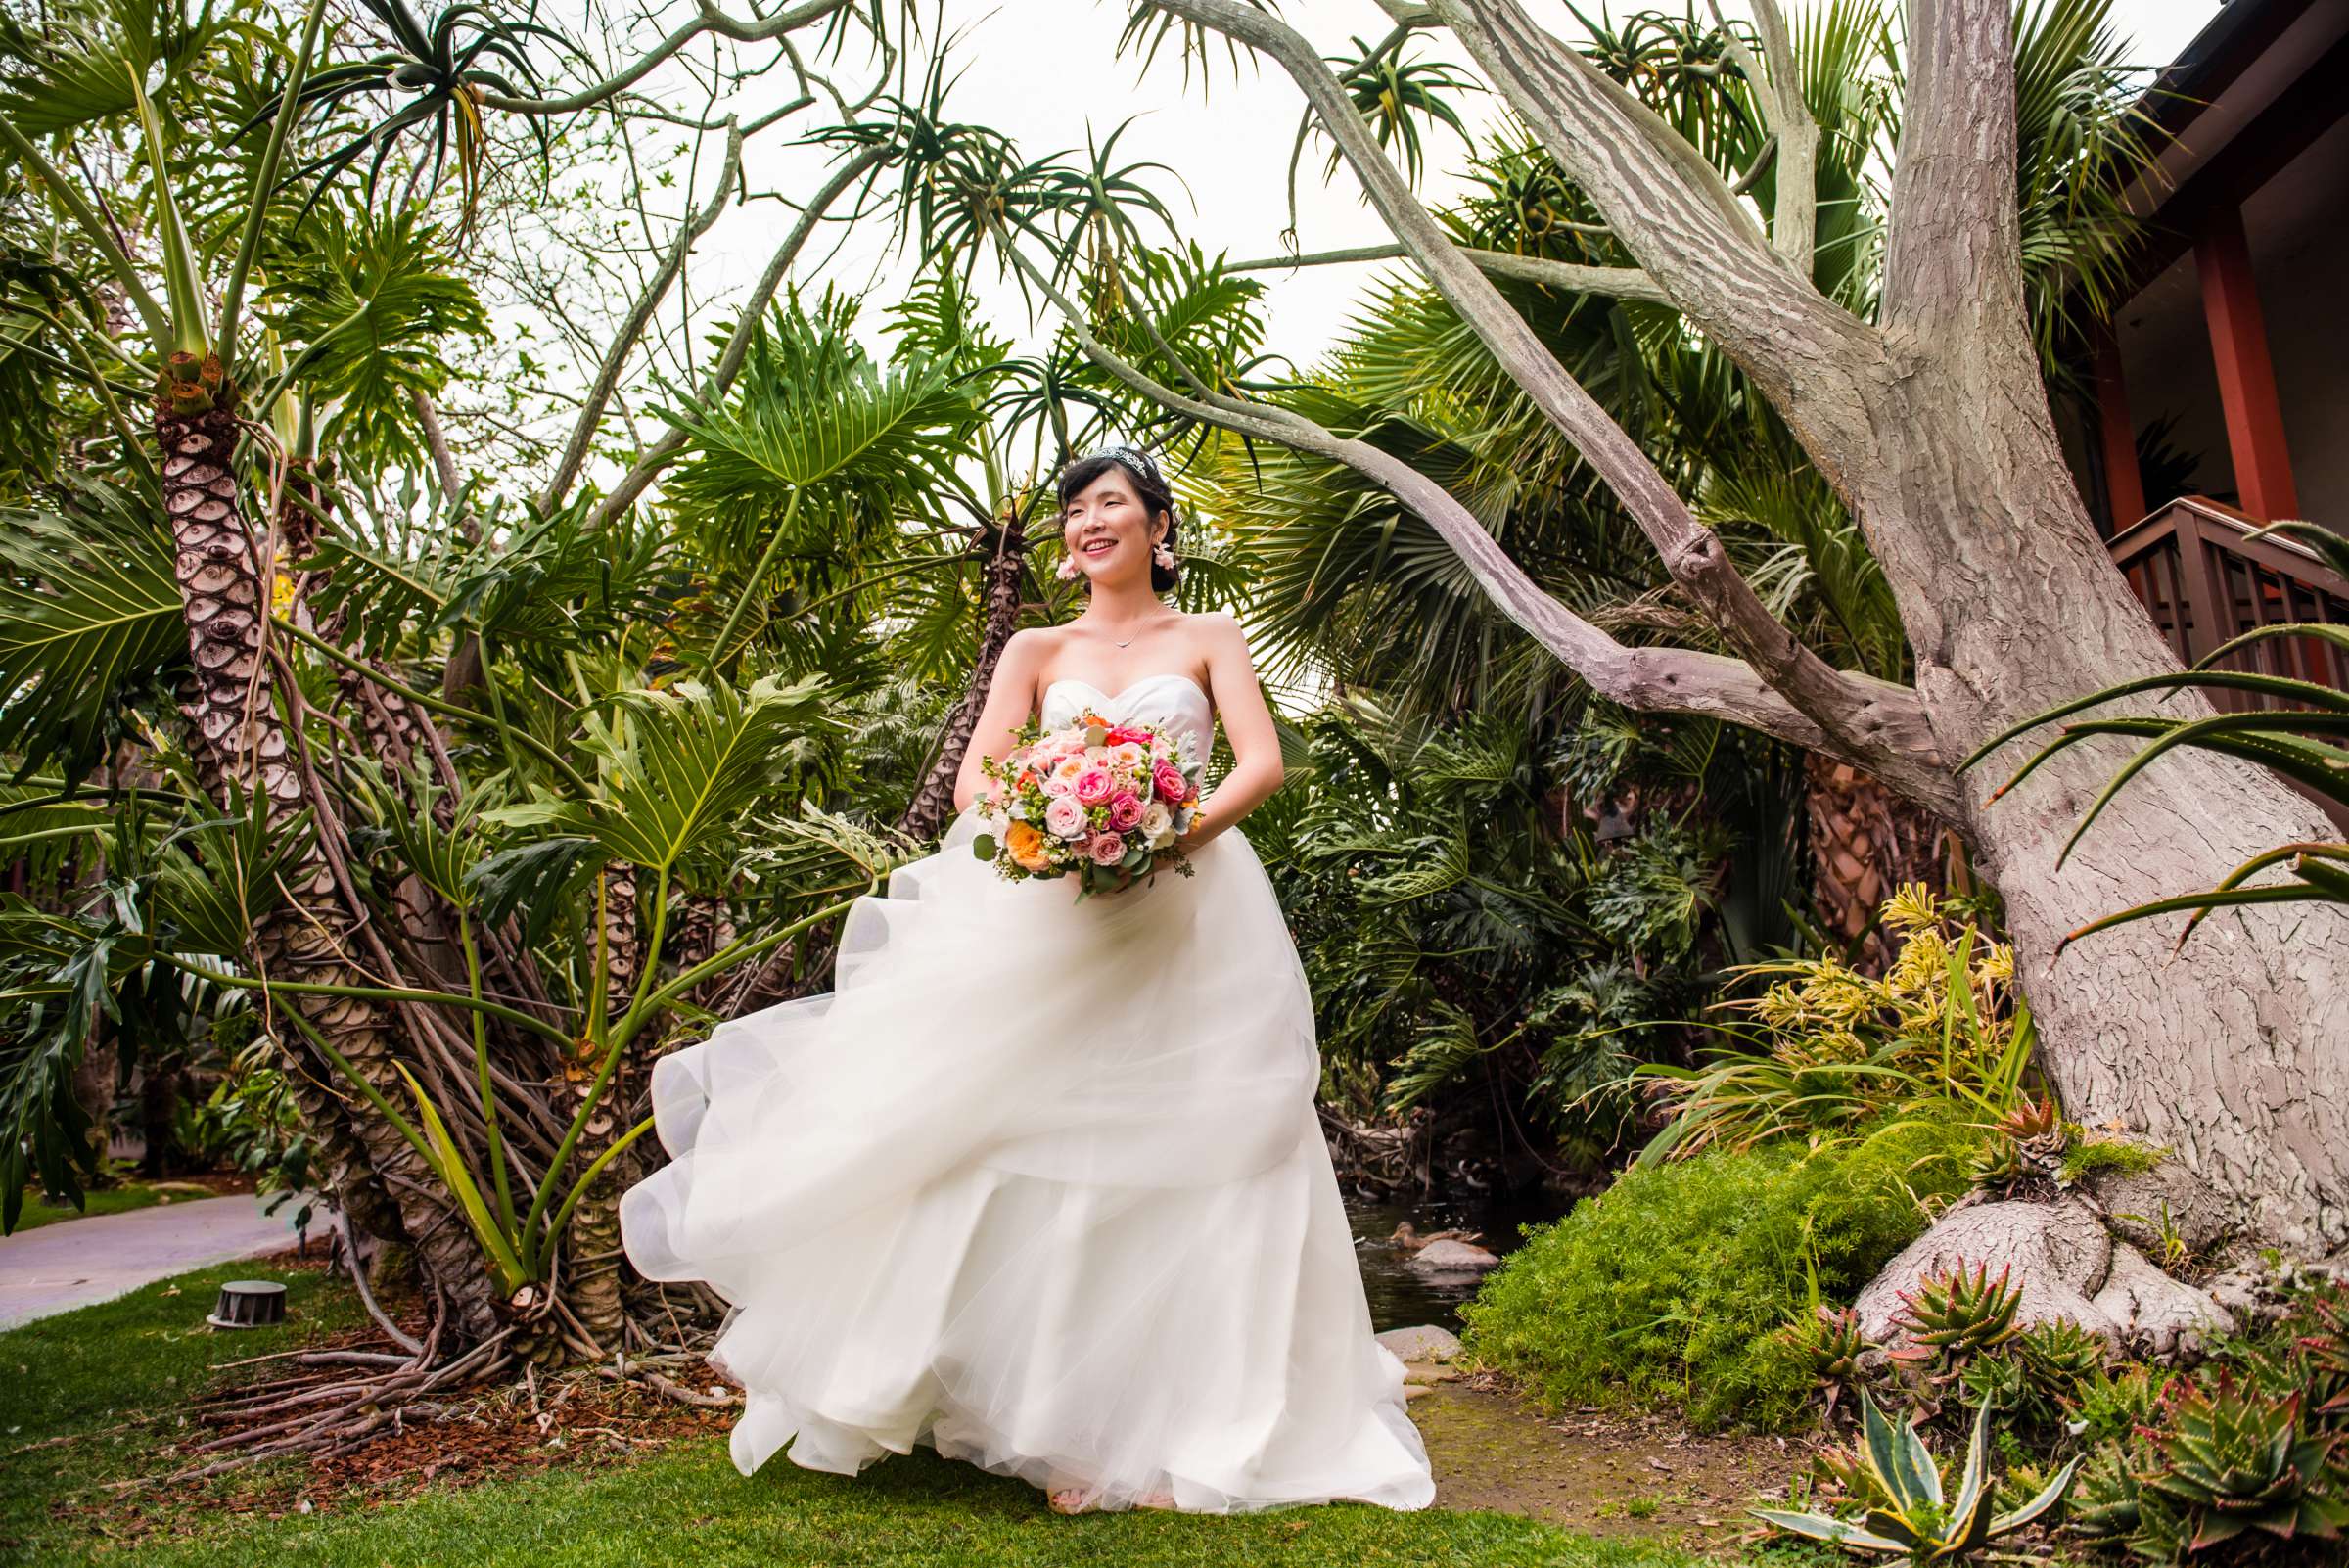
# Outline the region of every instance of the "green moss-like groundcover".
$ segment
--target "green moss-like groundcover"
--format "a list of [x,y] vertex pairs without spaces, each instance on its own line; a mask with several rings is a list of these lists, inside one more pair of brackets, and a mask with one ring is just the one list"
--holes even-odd
[[1628,1172],[1615,1185],[1549,1225],[1535,1227],[1463,1310],[1465,1350],[1478,1363],[1509,1373],[1551,1408],[1578,1404],[1680,1409],[1700,1430],[1737,1424],[1765,1430],[1795,1426],[1814,1376],[1805,1356],[1774,1331],[1805,1310],[1811,1269],[1823,1303],[1842,1306],[1927,1223],[1922,1201],[1955,1197],[1967,1188],[1966,1162],[1983,1134],[1952,1115],[1882,1123],[1851,1142],[1814,1151],[1779,1144],[1739,1152],[1710,1149],[1683,1161]]

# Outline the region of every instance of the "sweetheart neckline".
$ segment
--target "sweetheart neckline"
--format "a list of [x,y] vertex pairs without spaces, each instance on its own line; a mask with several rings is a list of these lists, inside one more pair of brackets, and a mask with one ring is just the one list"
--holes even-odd
[[1048,684],[1044,691],[1044,700],[1048,700],[1051,689],[1063,684],[1072,684],[1082,686],[1112,703],[1117,702],[1133,690],[1151,681],[1161,679],[1176,679],[1187,683],[1213,706],[1213,699],[1204,687],[1195,679],[1182,672],[1165,671],[1139,677],[1115,693],[1108,692],[1088,681],[1076,677],[1062,677]]

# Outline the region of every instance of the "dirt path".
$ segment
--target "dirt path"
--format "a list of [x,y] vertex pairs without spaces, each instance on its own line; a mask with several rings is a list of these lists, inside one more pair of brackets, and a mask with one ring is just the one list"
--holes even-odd
[[[274,1216],[262,1212],[262,1199],[246,1194],[226,1197],[184,1199],[127,1212],[62,1222],[0,1238],[0,1329],[114,1297],[169,1275],[282,1250],[295,1240],[292,1222],[300,1202],[288,1200]],[[312,1222],[312,1241],[323,1242],[323,1221]]]
[[1548,1418],[1498,1380],[1471,1378],[1437,1383],[1407,1407],[1426,1441],[1441,1508],[1486,1508],[1522,1514],[1602,1537],[1634,1536],[1678,1541],[1697,1549],[1725,1546],[1756,1524],[1745,1512],[1760,1494],[1782,1488],[1808,1461],[1808,1450],[1775,1438],[1709,1438],[1692,1435],[1675,1423],[1579,1411]]

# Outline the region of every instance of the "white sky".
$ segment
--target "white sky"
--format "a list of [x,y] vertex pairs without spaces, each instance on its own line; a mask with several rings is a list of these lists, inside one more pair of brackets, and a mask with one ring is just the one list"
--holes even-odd
[[[1286,170],[1303,104],[1287,76],[1242,58],[1237,77],[1220,50],[1206,96],[1194,78],[1187,91],[1171,44],[1144,77],[1134,55],[1121,61],[1113,52],[1127,8],[1117,0],[947,0],[946,16],[965,35],[955,54],[964,70],[948,101],[955,117],[999,128],[1031,157],[1072,148],[1082,161],[1089,136],[1105,137],[1129,115],[1139,116],[1119,143],[1120,161],[1159,161],[1180,175],[1190,197],[1162,169],[1143,174],[1208,254],[1226,247],[1234,259],[1275,254],[1286,220]],[[1267,348],[1308,363],[1332,342],[1361,292],[1385,261],[1267,273]],[[1315,138],[1301,168],[1299,246],[1309,252],[1390,241],[1343,166],[1326,188],[1319,178],[1328,144]],[[706,299],[748,283],[788,226],[788,215],[771,203],[728,216],[696,254],[696,292]],[[2167,63],[2218,10],[2215,0],[2115,0],[2113,22],[2147,66]],[[1384,34],[1387,21],[1371,0],[1285,0],[1281,13],[1331,53]],[[752,177],[787,191],[812,189],[821,163],[806,150],[753,145]],[[852,290],[873,283],[881,246],[876,236],[852,242],[818,273]],[[1457,185],[1441,174],[1462,162],[1462,143],[1447,130],[1430,132],[1430,183],[1421,194],[1439,204]],[[1017,293],[1008,282],[988,292],[1004,331],[1023,320]],[[1532,0],[1533,15],[1562,30],[1573,23],[1561,0]],[[874,306],[894,295],[908,269],[901,262],[880,269]],[[1464,52],[1422,41],[1419,52],[1467,66]],[[1469,106],[1463,112],[1473,130],[1488,110]],[[1639,0],[1621,0],[1610,9],[1627,14]]]

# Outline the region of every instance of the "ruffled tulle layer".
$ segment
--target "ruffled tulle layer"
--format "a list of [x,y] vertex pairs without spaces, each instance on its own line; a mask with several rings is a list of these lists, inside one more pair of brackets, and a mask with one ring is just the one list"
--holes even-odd
[[1346,1499],[1415,1509],[1434,1498],[1425,1450],[1405,1409],[1402,1363],[1374,1340],[1348,1224],[1313,1101],[1320,1072],[1305,977],[1261,863],[1236,831],[1196,854],[1196,871],[1077,905],[1069,883],[1006,883],[968,850],[978,823],[966,813],[937,854],[897,871],[887,897],[859,900],[844,927],[834,992],[741,1016],[657,1065],[651,1084],[658,1131],[673,1161],[628,1191],[621,1208],[625,1251],[647,1277],[707,1280],[732,1307],[713,1358],[747,1390],[731,1454],[746,1475],[781,1449],[799,1465],[847,1474],[915,1445],[1115,1508],[1166,1492],[1186,1511],[1231,1512]]

